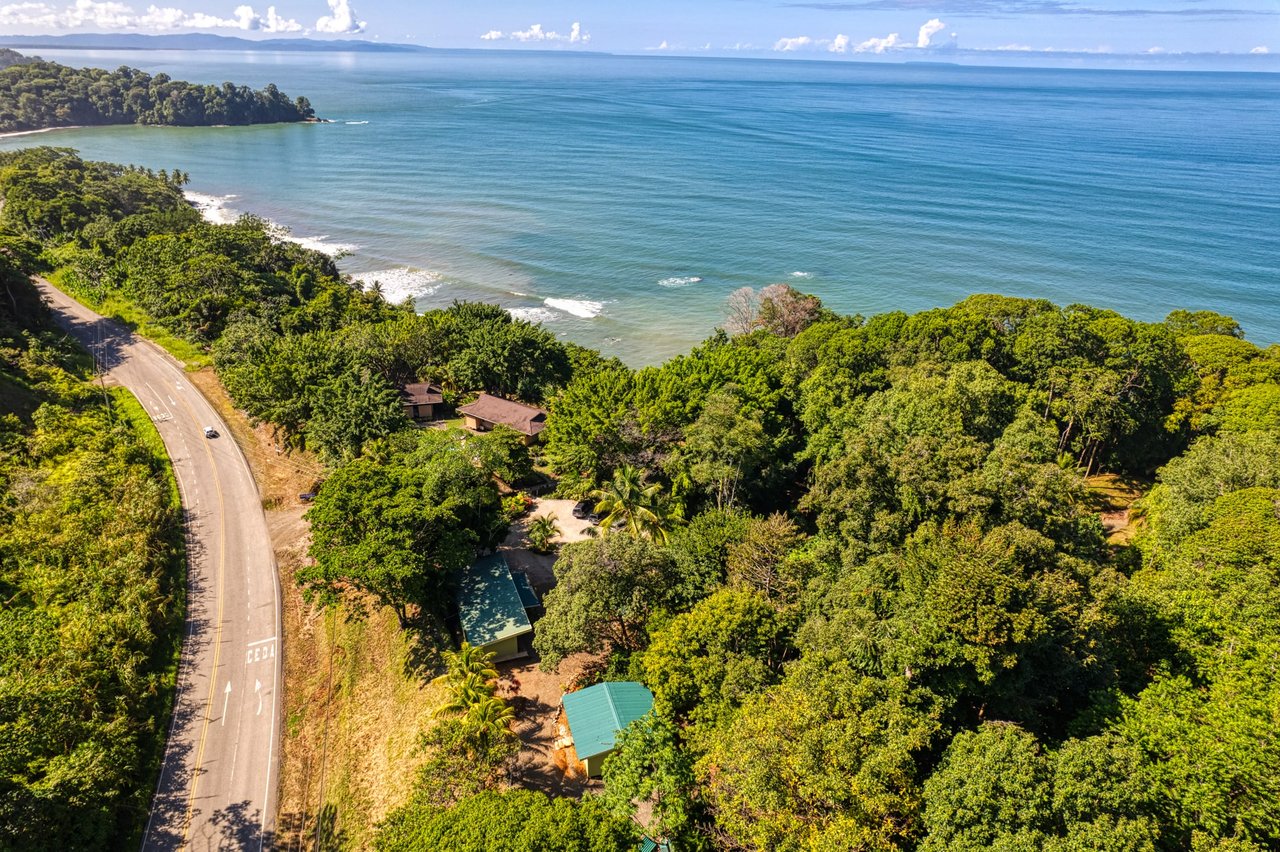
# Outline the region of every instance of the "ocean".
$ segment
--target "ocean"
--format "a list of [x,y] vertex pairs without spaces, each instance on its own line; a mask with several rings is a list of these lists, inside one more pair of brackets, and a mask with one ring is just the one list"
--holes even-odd
[[44,57],[71,65],[132,66],[198,82],[276,83],[291,96],[306,95],[329,124],[238,128],[92,128],[0,139],[0,150],[39,143],[75,147],[87,157],[189,171],[193,195],[214,219],[250,213],[278,222],[307,245],[342,254],[340,267],[397,299],[411,297],[424,309],[466,299],[495,302],[568,338],[637,365],[658,362],[695,346],[725,319],[725,300],[735,289],[787,282],[842,312],[919,311],[984,291],[1108,307],[1140,319],[1159,320],[1175,308],[1215,310],[1235,317],[1258,344],[1280,343],[1280,74],[1106,71],[468,52],[417,54],[39,51]]

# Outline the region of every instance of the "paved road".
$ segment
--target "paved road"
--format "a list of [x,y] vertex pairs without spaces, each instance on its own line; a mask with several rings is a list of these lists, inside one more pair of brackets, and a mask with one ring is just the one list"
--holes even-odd
[[[281,673],[280,600],[277,574],[261,500],[247,463],[214,409],[189,381],[178,363],[157,347],[78,304],[43,280],[36,280],[61,325],[98,356],[110,378],[132,391],[150,414],[164,440],[177,475],[187,529],[189,560],[187,629],[173,723],[142,849],[148,850],[270,849],[275,822]],[[203,436],[206,424],[220,433],[214,440]]]

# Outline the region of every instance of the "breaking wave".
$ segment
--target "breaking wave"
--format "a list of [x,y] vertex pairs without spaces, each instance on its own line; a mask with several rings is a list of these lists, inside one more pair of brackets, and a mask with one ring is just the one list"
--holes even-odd
[[556,316],[555,312],[543,307],[520,307],[507,309],[513,318],[532,323],[545,323],[554,320]]
[[603,312],[604,304],[597,301],[551,298],[546,298],[543,303],[548,307],[553,308],[578,317],[586,319],[597,317]]
[[206,221],[215,224],[232,224],[239,218],[240,213],[229,206],[230,202],[239,196],[233,195],[218,196],[186,190],[184,194],[187,199],[197,210]]
[[352,277],[366,290],[376,283],[380,285],[383,296],[389,303],[397,304],[407,299],[433,295],[440,287],[442,276],[434,272],[403,267],[358,274]]
[[291,235],[287,235],[282,238],[309,249],[323,253],[331,257],[336,257],[340,255],[353,253],[359,249],[358,245],[350,243],[330,242],[328,235],[324,235],[312,237],[299,237]]
[[[208,223],[220,225],[234,224],[243,213],[230,205],[239,196],[232,194],[220,196],[186,190],[184,195]],[[352,253],[358,250],[360,246],[350,243],[331,241],[328,235],[322,235],[305,237],[291,235],[286,228],[273,221],[267,220],[276,239],[291,242],[332,257]]]
[[676,288],[683,287],[703,282],[703,278],[699,276],[688,276],[680,277],[676,276],[662,279],[658,283],[659,286],[670,288]]

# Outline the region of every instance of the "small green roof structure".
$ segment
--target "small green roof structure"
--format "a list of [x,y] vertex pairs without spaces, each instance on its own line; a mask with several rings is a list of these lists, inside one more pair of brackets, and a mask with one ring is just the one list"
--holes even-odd
[[589,777],[599,775],[605,758],[615,747],[617,734],[631,723],[647,714],[652,708],[654,700],[652,693],[639,682],[607,682],[564,695],[562,701],[569,730],[578,759],[586,765]]
[[541,603],[526,574],[519,572],[512,572],[512,576],[515,582],[521,600],[526,610],[541,606]]
[[465,639],[473,646],[482,647],[494,653],[497,662],[521,656],[518,644],[519,637],[533,631],[525,610],[525,606],[505,559],[496,554],[476,561],[462,571],[459,578],[458,601],[461,624]]

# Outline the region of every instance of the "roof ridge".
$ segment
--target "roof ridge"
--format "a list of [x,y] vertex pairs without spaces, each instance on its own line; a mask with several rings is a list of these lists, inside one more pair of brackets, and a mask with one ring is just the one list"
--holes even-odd
[[622,727],[620,718],[618,714],[614,699],[613,691],[610,687],[614,686],[614,682],[605,682],[606,699],[614,722],[614,732],[619,731]]

